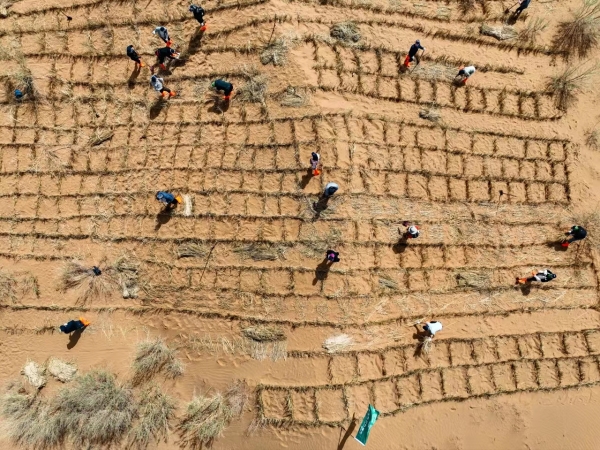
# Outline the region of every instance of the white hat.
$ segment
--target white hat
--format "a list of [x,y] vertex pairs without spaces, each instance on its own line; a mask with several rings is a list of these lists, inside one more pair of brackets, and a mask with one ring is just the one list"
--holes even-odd
[[408,232],[411,234],[418,234],[418,230],[415,226],[411,226],[408,228]]

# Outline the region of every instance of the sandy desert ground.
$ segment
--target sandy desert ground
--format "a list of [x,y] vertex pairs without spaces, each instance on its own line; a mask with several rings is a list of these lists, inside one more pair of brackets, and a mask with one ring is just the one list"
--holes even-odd
[[[110,445],[88,441],[85,448],[123,448],[132,443],[131,432],[144,418],[140,405],[146,388],[154,385],[173,400],[167,433],[149,441],[148,449],[195,448],[181,431],[189,401],[223,392],[239,379],[247,384],[247,403],[212,444],[214,450],[359,449],[353,437],[369,402],[381,412],[366,446],[377,450],[598,449],[600,401],[599,216],[598,72],[591,72],[576,89],[577,101],[564,110],[547,80],[571,68],[579,75],[594,67],[600,51],[566,57],[552,42],[561,22],[571,20],[580,0],[534,0],[512,27],[518,37],[502,41],[480,33],[481,25],[507,26],[509,2],[453,0],[209,0],[203,4],[209,29],[201,36],[185,1],[21,0],[0,8],[0,198],[0,384],[3,405],[19,380],[29,408],[42,407],[79,382],[62,383],[47,373],[47,384],[38,391],[27,383],[20,371],[29,360],[44,366],[51,356],[76,364],[80,377],[98,370],[112,372],[134,408],[130,425],[110,438]],[[184,375],[170,377],[166,369],[137,383],[133,365],[140,343],[160,337],[184,364]],[[148,83],[154,50],[162,46],[151,30],[166,25],[182,57],[160,74],[177,96],[161,101]],[[425,318],[444,323],[428,354],[420,353],[414,322]],[[99,278],[85,272],[81,285],[60,285],[73,261],[105,271]],[[15,422],[2,406],[2,448],[27,448],[27,440],[14,442]],[[559,275],[550,283],[515,286],[515,278],[546,267]],[[566,230],[577,223],[588,228],[588,239],[565,250],[557,244]],[[237,92],[228,106],[211,93],[210,83],[218,77],[232,81]],[[187,198],[172,214],[163,213],[153,195],[164,189]],[[403,58],[416,38],[427,48],[419,64],[402,72]],[[330,37],[332,25],[353,21],[360,36],[357,42]],[[81,335],[68,337],[56,327],[82,315],[92,323]],[[403,244],[397,231],[406,219],[420,225],[421,237]],[[474,64],[478,69],[465,86],[452,85],[458,66]],[[314,203],[330,180],[341,187],[326,205]],[[312,178],[308,162],[313,150],[322,156],[323,174]],[[146,64],[138,73],[124,51],[132,43]],[[14,100],[13,90],[29,80],[34,90],[21,103]],[[339,250],[341,261],[326,270],[323,261],[327,248]],[[327,350],[325,341],[346,334],[348,343]],[[273,334],[266,341],[250,337],[249,328]],[[436,122],[419,117],[426,110],[440,115]],[[61,445],[80,448],[70,433]]]

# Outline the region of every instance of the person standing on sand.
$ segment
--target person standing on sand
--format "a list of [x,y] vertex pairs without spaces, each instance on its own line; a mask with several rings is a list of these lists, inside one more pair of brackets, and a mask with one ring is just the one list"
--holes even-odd
[[529,5],[531,0],[521,0],[520,4],[516,11],[515,10],[514,16],[517,17],[526,9],[527,9]]
[[59,327],[61,332],[67,334],[75,331],[79,331],[83,332],[86,327],[90,325],[89,321],[82,317],[77,320],[72,320]]
[[537,272],[532,272],[532,276],[530,277],[517,278],[516,281],[517,284],[523,284],[532,282],[536,281],[541,282],[547,282],[551,281],[558,276],[547,269],[545,269]]
[[164,86],[164,80],[155,75],[151,75],[150,83],[155,90],[156,91],[161,94],[161,97],[164,98],[167,93],[168,97],[172,97],[176,95],[176,93],[168,88]]
[[561,243],[562,247],[568,248],[570,244],[576,241],[583,240],[587,235],[587,231],[581,226],[574,226],[567,232],[565,234],[570,237]]
[[129,45],[126,50],[126,53],[128,57],[136,63],[140,68],[145,66],[141,60],[139,55],[135,50],[133,46],[134,45]]
[[219,91],[223,91],[224,93],[224,100],[230,100],[230,98],[234,88],[233,84],[220,79],[218,79],[213,82],[212,82],[211,86],[218,92]]
[[336,251],[329,249],[331,250],[327,250],[326,254],[326,258],[329,263],[332,264],[340,261],[339,254],[339,252],[334,252]]
[[189,11],[193,13],[195,19],[199,22],[200,26],[200,32],[202,32],[206,31],[207,27],[207,26],[204,20],[204,16],[205,12],[203,8],[199,6],[193,4],[189,6]]
[[332,182],[329,182],[325,187],[323,196],[325,197],[323,198],[328,198],[332,196],[338,191],[339,187],[336,183]]
[[156,195],[156,200],[157,200],[165,205],[165,207],[171,209],[175,207],[180,204],[182,200],[180,196],[176,196],[171,193],[164,191],[159,191]]
[[175,50],[168,47],[155,50],[155,54],[157,58],[157,63],[150,68],[153,74],[157,64],[162,70],[166,70],[166,67],[164,63],[165,59],[168,58],[172,60],[179,58],[179,54]]
[[163,41],[167,47],[171,47],[172,43],[166,27],[162,26],[161,26],[154,28],[153,34],[158,35]]
[[[423,326],[423,331],[429,336],[427,337],[433,338],[437,332],[441,331],[443,327],[442,326],[441,322],[437,321],[429,321],[431,322],[426,322]],[[419,331],[418,326],[421,322],[419,319],[414,325],[417,329],[417,331]]]
[[320,175],[321,171],[319,170],[320,162],[320,156],[317,152],[312,152],[310,162],[313,176],[317,176]]
[[462,67],[460,68],[458,73],[455,78],[461,77],[461,79],[456,81],[459,83],[466,84],[467,80],[471,76],[476,72],[476,68],[473,66],[468,66],[466,67]]
[[410,63],[414,61],[417,54],[419,50],[423,50],[424,53],[425,49],[425,48],[421,46],[420,41],[421,40],[416,40],[414,44],[410,47],[408,54],[405,59],[404,63],[404,67],[408,68],[410,67]]
[[403,221],[402,225],[408,228],[406,230],[403,234],[399,228],[398,230],[402,237],[407,239],[414,238],[412,239],[418,238],[420,234],[420,230],[418,226],[414,225],[407,221]]

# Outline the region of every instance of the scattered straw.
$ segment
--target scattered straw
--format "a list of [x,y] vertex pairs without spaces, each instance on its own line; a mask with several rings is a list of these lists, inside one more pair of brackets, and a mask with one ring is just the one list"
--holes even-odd
[[346,334],[342,334],[333,336],[325,340],[323,344],[323,348],[325,348],[328,353],[333,353],[340,352],[346,350],[352,346],[354,342],[352,337]]
[[236,97],[240,102],[247,103],[258,103],[265,104],[267,87],[268,87],[268,82],[266,76],[262,75],[254,67],[243,67],[241,70],[247,82],[237,91]]
[[357,25],[354,22],[349,21],[341,23],[335,24],[330,27],[330,37],[346,42],[351,43],[357,43],[361,37],[360,32]]
[[47,364],[47,369],[49,373],[57,379],[62,382],[70,382],[75,376],[77,372],[77,367],[74,363],[66,362],[54,357],[51,357]]
[[440,110],[434,106],[429,106],[420,110],[419,115],[420,118],[434,122],[438,122],[439,121],[441,117]]
[[93,135],[89,138],[88,145],[91,146],[97,146],[101,144],[106,141],[111,140],[114,135],[114,131],[110,130],[95,130]]
[[275,66],[281,66],[285,65],[289,51],[299,40],[297,36],[288,33],[268,43],[262,52],[260,56],[261,63],[264,65],[271,63]]
[[191,195],[183,195],[184,213],[183,211],[184,216],[189,217],[192,215],[193,205],[193,199]]
[[246,259],[252,259],[255,261],[274,261],[284,256],[286,248],[284,247],[265,244],[254,244],[245,245],[235,248],[234,252],[239,254]]
[[496,26],[498,27],[490,26],[485,24],[481,24],[480,31],[481,34],[490,36],[494,37],[499,40],[507,40],[516,38],[518,34],[512,26]]
[[430,336],[426,336],[421,340],[419,344],[421,352],[425,354],[429,354],[432,348],[432,344],[433,338]]
[[15,279],[11,274],[4,272],[0,271],[0,304],[6,299],[10,299],[14,304],[17,300],[16,295],[16,289],[17,283]]
[[306,88],[300,87],[296,87],[288,86],[284,92],[280,96],[280,105],[287,107],[300,107],[304,106],[309,103],[310,99],[310,91]]
[[545,30],[548,26],[548,22],[540,18],[536,18],[529,21],[523,29],[519,31],[519,39],[524,42],[531,44],[535,44],[541,32]]
[[178,246],[175,252],[178,258],[184,258],[188,257],[199,258],[203,258],[207,256],[209,252],[208,248],[202,244],[194,243],[185,243]]
[[47,379],[44,375],[45,373],[45,368],[42,366],[32,361],[28,361],[23,368],[21,372],[25,377],[30,384],[37,389],[39,389],[46,385]]

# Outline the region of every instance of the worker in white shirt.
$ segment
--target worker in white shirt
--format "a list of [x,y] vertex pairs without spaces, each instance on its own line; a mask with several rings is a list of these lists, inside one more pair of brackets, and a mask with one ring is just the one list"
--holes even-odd
[[171,41],[167,28],[163,26],[159,26],[154,29],[153,34],[158,35],[164,42],[166,46],[167,47],[171,47],[172,42]]
[[[466,84],[468,78],[473,75],[476,71],[476,68],[473,66],[468,66],[466,67],[462,67],[460,68],[458,73],[455,78],[456,78],[459,83]],[[459,80],[458,77],[462,77]]]
[[[437,332],[441,331],[442,330],[442,326],[441,322],[435,321],[429,321],[431,322],[426,322],[423,326],[423,330],[427,335],[429,337],[433,338]],[[419,330],[418,325],[422,322],[419,319],[414,325],[417,329],[418,332]]]

